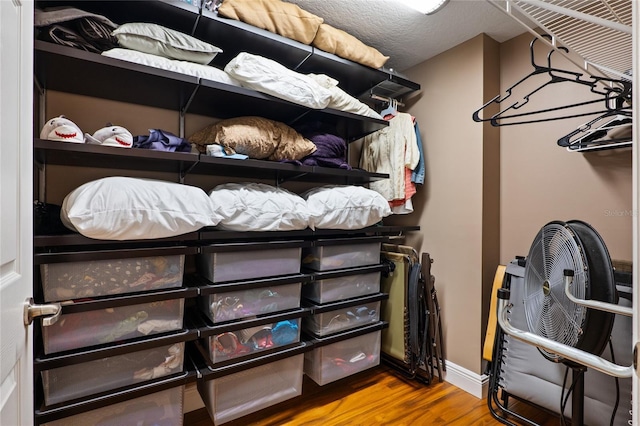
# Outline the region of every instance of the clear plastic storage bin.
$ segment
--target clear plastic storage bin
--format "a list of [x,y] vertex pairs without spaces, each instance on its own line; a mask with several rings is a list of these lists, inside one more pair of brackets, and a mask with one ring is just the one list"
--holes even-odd
[[77,364],[46,370],[41,373],[43,382],[45,404],[50,405],[142,382],[180,372],[183,370],[184,353],[184,342],[94,360]]
[[300,354],[218,378],[199,383],[198,388],[209,413],[216,425],[231,421],[300,395],[302,391],[303,367],[304,355]]
[[183,326],[184,299],[171,299],[162,301],[66,314],[61,315],[57,322],[49,326],[42,326],[45,354],[49,354],[73,349],[114,342],[131,338],[152,335],[168,331],[180,330]]
[[90,425],[103,426],[144,425],[183,426],[183,404],[184,386],[180,386],[107,406],[69,417],[46,423],[42,426],[86,426]]
[[377,323],[380,319],[380,301],[375,301],[357,305],[355,306],[318,313],[303,318],[303,325],[304,329],[318,336],[325,336],[331,334],[356,328],[362,326]]
[[238,289],[238,290],[219,293],[213,293],[199,297],[199,304],[201,309],[214,324],[232,320],[247,318],[259,315],[283,311],[300,307],[301,283],[293,283],[260,288]]
[[302,264],[307,268],[318,271],[322,271],[339,269],[370,265],[379,264],[381,243],[379,241],[347,244],[335,244],[328,240],[326,245],[322,245],[322,241],[318,240],[315,247],[304,248],[303,253]]
[[300,342],[300,318],[277,321],[272,324],[268,324],[221,333],[208,338],[208,342],[210,358],[213,364],[223,361],[254,353],[295,343]]
[[42,286],[46,302],[69,300],[101,296],[143,292],[154,289],[178,288],[182,287],[185,255],[180,255],[134,258],[99,260],[45,264],[41,266]]
[[304,354],[304,373],[321,386],[365,370],[380,364],[381,330],[370,333],[318,347]]
[[335,278],[322,279],[304,284],[302,290],[302,296],[317,303],[327,303],[337,301],[378,293],[380,290],[380,284],[381,272],[372,272],[361,274],[340,276]]
[[215,283],[284,275],[295,274],[300,272],[301,247],[280,247],[276,245],[271,248],[266,247],[252,250],[250,245],[244,250],[223,251],[198,254],[198,269],[200,274]]

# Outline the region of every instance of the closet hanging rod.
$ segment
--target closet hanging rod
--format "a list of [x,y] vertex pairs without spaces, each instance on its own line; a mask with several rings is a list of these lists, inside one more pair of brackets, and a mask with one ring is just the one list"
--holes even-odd
[[378,95],[374,94],[370,94],[371,99],[377,100],[385,102],[390,103],[393,101],[399,106],[405,106],[405,104],[404,103],[391,98]]

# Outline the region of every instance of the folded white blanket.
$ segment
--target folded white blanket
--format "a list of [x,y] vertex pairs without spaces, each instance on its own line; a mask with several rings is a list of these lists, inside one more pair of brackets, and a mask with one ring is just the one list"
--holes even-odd
[[232,77],[240,81],[243,86],[282,99],[314,109],[323,109],[327,107],[331,99],[331,92],[306,75],[295,72],[272,60],[245,52],[241,52],[225,66],[224,70]]

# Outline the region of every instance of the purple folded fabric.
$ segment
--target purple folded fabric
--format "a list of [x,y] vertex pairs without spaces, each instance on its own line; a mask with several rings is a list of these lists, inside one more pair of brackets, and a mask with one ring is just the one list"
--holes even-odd
[[172,152],[191,152],[191,144],[185,139],[177,136],[169,132],[159,129],[149,129],[150,132],[149,136],[144,135],[134,136],[133,148],[138,148]]
[[310,140],[316,145],[317,149],[315,152],[304,158],[299,163],[305,165],[327,167],[339,168],[351,170],[351,166],[346,162],[346,143],[344,139],[334,134],[334,130],[322,125],[321,123],[309,123],[295,129],[306,138]]

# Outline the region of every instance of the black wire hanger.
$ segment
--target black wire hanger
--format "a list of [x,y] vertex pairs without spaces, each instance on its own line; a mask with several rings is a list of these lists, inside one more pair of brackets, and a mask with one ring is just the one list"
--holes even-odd
[[[537,37],[530,42],[530,60],[534,70],[507,89],[504,96],[499,94],[473,113],[473,120],[477,122],[490,121],[493,126],[499,126],[542,122],[603,113],[629,108],[628,105],[631,98],[631,82],[624,80],[618,80],[605,77],[590,76],[583,78],[583,73],[551,67],[551,57],[554,51],[550,50],[547,56],[547,65],[543,66],[535,63],[534,47]],[[550,85],[564,82],[569,82],[583,85],[589,88],[590,92],[601,96],[597,99],[533,111],[519,113],[516,111],[528,104],[535,93]],[[500,105],[511,97],[515,88],[531,78],[541,74],[548,74],[549,79],[529,93],[523,96],[521,101],[516,101],[497,113],[487,118],[480,118],[480,112],[493,105]],[[564,110],[596,103],[604,103],[604,110],[574,113],[567,112],[561,115],[541,118],[535,117],[524,120],[509,122],[505,120]],[[552,39],[549,35],[542,33],[542,37]],[[563,46],[557,49],[569,52]],[[509,115],[505,115],[509,112],[513,112]]]

